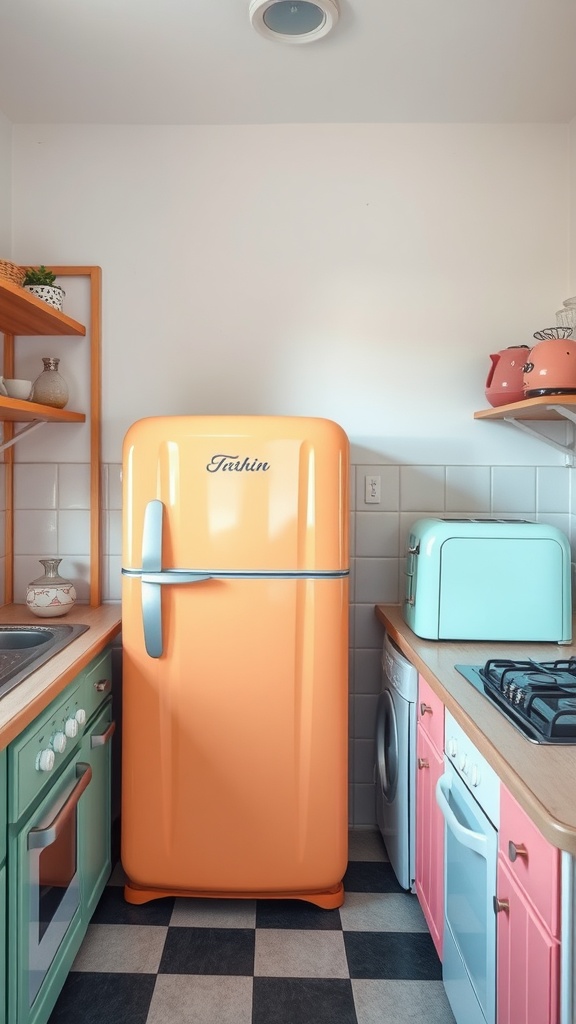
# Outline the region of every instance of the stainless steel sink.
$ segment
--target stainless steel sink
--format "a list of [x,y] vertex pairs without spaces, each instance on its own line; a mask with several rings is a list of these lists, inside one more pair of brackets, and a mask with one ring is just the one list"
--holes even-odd
[[45,625],[15,624],[13,625],[0,625],[0,698],[14,688],[32,673],[89,628],[83,624],[65,624]]

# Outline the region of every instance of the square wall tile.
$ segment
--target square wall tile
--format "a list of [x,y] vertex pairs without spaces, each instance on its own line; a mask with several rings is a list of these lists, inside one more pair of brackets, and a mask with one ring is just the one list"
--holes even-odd
[[570,506],[570,474],[566,468],[556,467],[538,467],[536,471],[536,505],[538,514],[545,513],[568,513]]
[[355,589],[356,601],[362,603],[396,603],[398,599],[398,558],[356,558],[355,563],[355,570],[356,578]]
[[63,509],[89,509],[91,493],[90,486],[90,466],[86,464],[60,464],[58,471],[58,508]]
[[[395,511],[399,510],[399,490],[400,470],[399,466],[369,465],[357,465],[356,470],[356,510],[364,512]],[[381,499],[378,504],[366,503],[365,498],[365,476],[376,476],[380,478],[380,485]]]
[[399,557],[399,514],[395,512],[380,512],[376,513],[359,512],[355,513],[355,556],[382,557]]
[[374,783],[370,784],[355,783],[353,786],[353,827],[372,827],[376,826],[376,789]]
[[90,550],[90,514],[88,510],[63,510],[58,513],[58,551],[61,555],[78,553],[87,554]]
[[417,511],[421,509],[444,511],[445,505],[445,486],[446,468],[442,466],[401,466],[400,471],[400,507],[402,511]]
[[55,509],[57,505],[58,466],[50,464],[14,463],[14,509]]
[[361,648],[373,649],[381,651],[383,642],[384,630],[380,622],[377,620],[374,607],[374,603],[386,603],[381,600],[364,605],[359,603],[354,606],[354,624],[355,646]]
[[6,468],[4,464],[0,462],[0,510],[4,511],[6,508]]
[[524,515],[536,515],[536,469],[532,467],[492,467],[492,510],[495,515],[502,513],[514,513]]
[[121,464],[108,464],[108,478],[107,499],[108,503],[107,507],[110,509],[122,509],[122,468]]
[[106,556],[103,561],[102,586],[103,600],[107,602],[116,602],[121,600],[121,556]]
[[103,553],[107,555],[122,555],[122,514],[120,510],[112,510],[104,513],[104,523],[105,525],[103,543]]
[[355,739],[368,739],[373,742],[375,734],[375,727],[377,706],[379,698],[379,694],[365,695],[359,695],[355,694],[353,698],[354,714],[354,735]]
[[[354,654],[354,693],[359,694],[379,694],[381,689],[382,668],[381,659],[381,646],[377,649],[355,649]],[[382,629],[382,642],[385,633]]]
[[[58,554],[57,541],[57,512],[48,510],[36,511],[19,509],[14,514],[14,551],[18,554],[30,554],[39,553],[39,557],[51,557]],[[35,576],[42,575],[39,571]]]
[[490,509],[490,491],[491,483],[490,466],[446,466],[446,512],[462,512],[466,510],[481,513],[488,513]]

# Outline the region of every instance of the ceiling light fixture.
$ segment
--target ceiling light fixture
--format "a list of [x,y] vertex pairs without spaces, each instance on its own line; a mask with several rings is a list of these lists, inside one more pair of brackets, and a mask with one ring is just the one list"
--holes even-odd
[[286,42],[299,44],[316,40],[326,35],[337,22],[339,13],[335,0],[251,0],[249,8],[249,18],[255,30],[266,37]]

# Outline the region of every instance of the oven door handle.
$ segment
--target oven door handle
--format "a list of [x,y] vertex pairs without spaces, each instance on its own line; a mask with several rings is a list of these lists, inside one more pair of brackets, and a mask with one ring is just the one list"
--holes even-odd
[[53,844],[73,811],[76,807],[81,796],[91,781],[92,775],[92,768],[88,763],[80,762],[76,765],[76,772],[78,780],[68,797],[50,824],[43,828],[31,828],[28,834],[28,850],[43,849]]
[[458,821],[448,802],[448,797],[452,784],[452,779],[445,773],[438,780],[436,788],[436,799],[445,820],[446,825],[461,844],[474,851],[487,860],[489,853],[487,836],[467,828]]

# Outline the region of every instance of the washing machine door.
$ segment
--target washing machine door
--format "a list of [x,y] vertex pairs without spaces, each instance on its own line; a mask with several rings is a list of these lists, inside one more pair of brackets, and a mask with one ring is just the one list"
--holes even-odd
[[378,803],[392,804],[396,797],[398,782],[398,726],[395,705],[389,690],[383,690],[380,695],[377,709],[376,732],[376,749],[377,787]]

